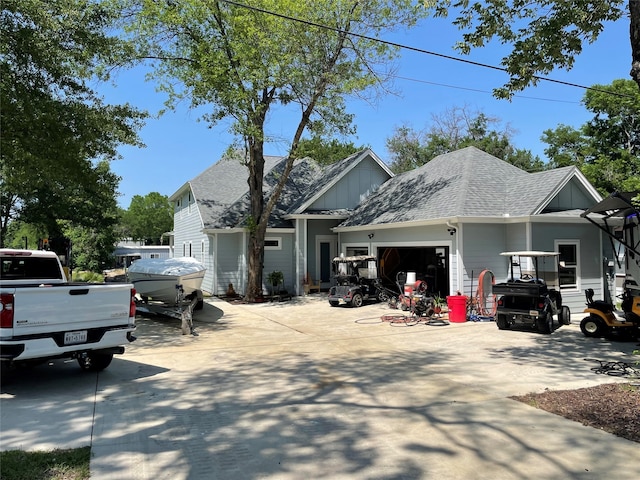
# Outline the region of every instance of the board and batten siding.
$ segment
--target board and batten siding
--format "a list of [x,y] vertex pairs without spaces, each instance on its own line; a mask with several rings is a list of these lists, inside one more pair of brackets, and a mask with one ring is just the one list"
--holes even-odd
[[218,251],[215,255],[217,260],[216,275],[216,281],[214,294],[219,295],[225,294],[231,283],[236,293],[244,296],[245,290],[245,277],[242,270],[246,268],[245,235],[241,232],[234,233],[216,233],[217,238],[215,244]]
[[279,239],[279,248],[273,249],[265,248],[264,257],[263,280],[263,288],[265,293],[270,294],[272,289],[268,284],[267,279],[267,275],[273,271],[282,271],[284,278],[284,284],[283,288],[292,294],[296,291],[295,288],[298,281],[295,277],[294,258],[294,234],[290,233],[281,233],[268,231],[265,237],[271,239]]
[[353,209],[358,205],[379,187],[383,183],[388,180],[389,176],[375,161],[368,157],[351,170],[309,207],[309,211],[342,209],[346,208]]

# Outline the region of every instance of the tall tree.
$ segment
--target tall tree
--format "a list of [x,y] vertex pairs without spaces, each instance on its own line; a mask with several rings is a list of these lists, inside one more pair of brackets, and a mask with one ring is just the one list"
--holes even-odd
[[[212,125],[223,118],[232,118],[232,129],[246,151],[245,161],[249,171],[250,217],[248,224],[248,283],[246,295],[250,301],[262,294],[264,239],[269,217],[277,201],[297,157],[299,142],[305,129],[315,134],[349,133],[353,131],[352,116],[346,112],[344,97],[365,92],[371,87],[384,85],[388,77],[390,63],[398,49],[370,40],[384,30],[410,27],[428,12],[411,0],[372,0],[365,2],[346,0],[316,0],[310,3],[291,0],[249,0],[239,3],[228,0],[187,0],[160,2],[137,0],[113,0],[124,3],[126,28],[137,45],[138,56],[153,60],[152,76],[169,96],[169,106],[185,99],[194,107],[206,107],[209,111],[203,118]],[[279,182],[268,199],[263,196],[264,143],[269,140],[266,130],[269,114],[277,107],[289,108],[300,116],[291,141],[287,163]]]
[[350,155],[366,148],[365,146],[358,147],[352,142],[344,142],[334,138],[326,140],[316,135],[310,138],[303,138],[299,141],[298,148],[296,153],[299,158],[309,157],[314,159],[318,163],[322,165],[329,165],[344,159]]
[[[104,32],[116,15],[91,0],[3,0],[0,13],[0,126],[0,245],[4,241],[9,221],[19,218],[28,223],[40,223],[29,217],[31,211],[47,211],[48,227],[54,226],[57,219],[76,215],[67,195],[73,189],[92,189],[90,183],[103,174],[104,167],[97,167],[95,159],[110,159],[117,156],[116,147],[121,144],[139,144],[136,133],[144,114],[128,106],[106,106],[86,84],[99,73],[98,62],[108,62],[122,44]],[[86,219],[74,218],[76,222],[92,221],[101,214],[95,210]]]
[[616,190],[627,191],[640,191],[640,92],[632,80],[615,80],[609,85],[594,85],[592,90],[588,90],[583,99],[583,103],[588,111],[594,114],[593,118],[578,129],[561,124],[554,130],[547,130],[543,132],[542,140],[549,145],[544,151],[553,166],[576,165],[602,194],[606,195]]
[[630,23],[630,41],[632,53],[630,76],[640,88],[640,2],[636,0],[576,0],[568,1],[546,0],[436,0],[424,3],[438,16],[446,16],[452,11],[456,17],[453,23],[463,30],[462,40],[455,45],[461,53],[468,54],[472,49],[484,46],[493,40],[512,46],[511,52],[501,61],[511,79],[503,86],[494,90],[494,95],[500,98],[510,98],[514,93],[538,82],[538,76],[548,74],[558,67],[566,69],[572,68],[576,56],[582,52],[585,44],[593,43],[604,29],[606,22],[615,21],[628,15]]
[[167,196],[162,195],[157,192],[152,192],[144,196],[136,195],[132,198],[129,208],[124,212],[122,220],[122,230],[126,236],[135,240],[144,241],[145,245],[157,245],[162,244],[163,234],[171,230],[173,225],[173,207]]
[[540,159],[529,151],[515,148],[511,140],[514,131],[508,126],[504,126],[500,131],[492,127],[499,127],[501,122],[498,118],[490,117],[481,112],[474,112],[467,106],[450,108],[441,114],[433,114],[430,127],[422,131],[416,131],[406,125],[396,128],[391,136],[387,138],[386,145],[392,159],[391,168],[396,174],[422,166],[436,156],[469,146],[475,146],[524,170],[531,172],[543,170],[545,166]]

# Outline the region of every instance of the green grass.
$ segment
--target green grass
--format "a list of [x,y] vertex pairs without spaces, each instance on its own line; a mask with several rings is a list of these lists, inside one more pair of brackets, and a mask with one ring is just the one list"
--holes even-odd
[[90,478],[90,447],[83,448],[47,451],[27,452],[19,450],[12,450],[0,452],[0,479],[5,480],[86,480]]

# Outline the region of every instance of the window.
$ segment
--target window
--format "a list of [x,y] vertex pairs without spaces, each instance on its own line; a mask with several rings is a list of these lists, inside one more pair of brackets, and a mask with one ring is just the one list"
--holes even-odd
[[281,238],[279,237],[265,237],[265,239],[264,246],[265,250],[280,250],[282,249]]
[[156,259],[160,258],[160,255],[157,253],[151,253],[150,256],[151,259]]
[[556,241],[555,248],[560,253],[559,257],[558,274],[560,288],[566,290],[579,290],[580,269],[579,266],[579,241]]
[[347,247],[346,250],[346,256],[354,256],[367,255],[369,254],[368,247]]

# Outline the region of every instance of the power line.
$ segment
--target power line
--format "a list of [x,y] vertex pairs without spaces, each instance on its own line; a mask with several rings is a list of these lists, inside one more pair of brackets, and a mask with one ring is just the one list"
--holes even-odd
[[[380,43],[402,49],[430,55],[467,64],[509,73],[506,68],[487,64],[427,50],[420,48],[389,41],[353,32],[349,32],[338,28],[329,26],[279,13],[257,7],[244,4],[231,0],[220,0],[224,3],[247,9],[288,20],[323,29],[363,39]],[[531,75],[535,79],[563,85],[612,95],[625,98],[630,98],[630,96],[623,94],[569,82],[536,75]]]
[[[409,81],[444,87],[449,88],[475,92],[482,93],[492,94],[493,93],[487,90],[476,89],[468,87],[464,87],[434,82],[418,79],[406,77],[398,76],[393,76],[393,78]],[[514,97],[534,100],[541,101],[555,102],[560,103],[579,104],[580,102],[564,100],[551,99],[547,98],[535,97],[513,94]]]

